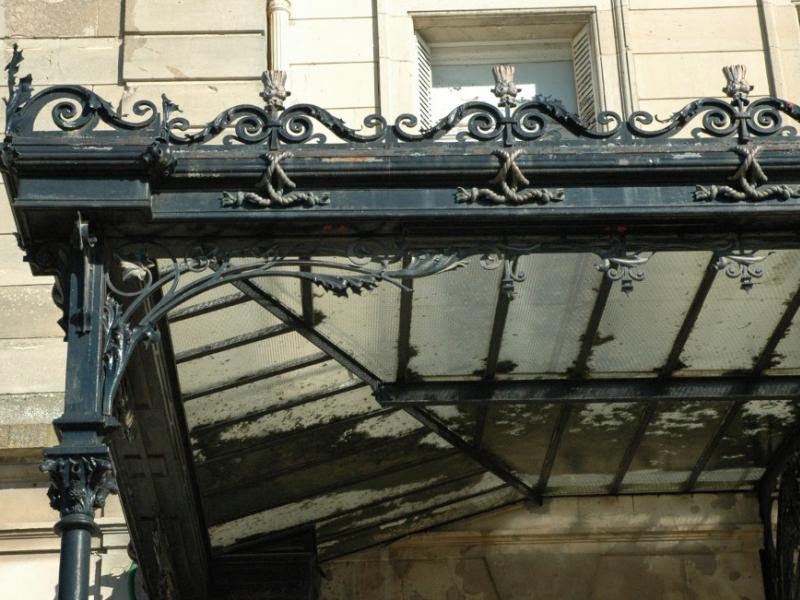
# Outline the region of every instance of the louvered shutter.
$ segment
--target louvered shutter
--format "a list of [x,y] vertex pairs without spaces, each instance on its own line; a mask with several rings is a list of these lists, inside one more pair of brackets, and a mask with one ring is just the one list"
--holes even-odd
[[596,104],[594,63],[591,32],[588,24],[576,35],[571,44],[578,113],[584,123],[590,127],[595,127],[597,123],[596,118]]
[[426,128],[430,127],[432,123],[432,101],[431,97],[432,89],[432,80],[431,57],[430,50],[425,42],[417,34],[417,71],[418,93],[418,114],[421,128]]

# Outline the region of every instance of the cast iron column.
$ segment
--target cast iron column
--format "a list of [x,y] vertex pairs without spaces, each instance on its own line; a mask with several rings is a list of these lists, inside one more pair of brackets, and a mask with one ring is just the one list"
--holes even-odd
[[61,254],[60,280],[65,296],[64,312],[68,346],[64,414],[54,422],[61,444],[46,450],[42,470],[50,473],[51,483],[48,493],[51,505],[62,515],[54,530],[62,537],[59,575],[58,600],[88,600],[91,536],[100,533],[93,518],[95,509],[103,507],[108,494],[116,491],[110,455],[104,440],[119,426],[115,418],[103,414],[101,401],[103,380],[103,312],[105,293],[105,283],[101,249],[79,217],[72,246]]

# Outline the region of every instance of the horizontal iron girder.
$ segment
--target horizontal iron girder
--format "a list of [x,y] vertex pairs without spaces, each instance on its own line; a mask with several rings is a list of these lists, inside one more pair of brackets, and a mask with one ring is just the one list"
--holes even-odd
[[800,400],[800,376],[765,376],[756,378],[738,377],[719,377],[675,378],[667,380],[647,379],[604,379],[575,381],[559,380],[479,381],[438,381],[402,384],[383,384],[376,391],[376,399],[384,405],[441,405],[465,403],[561,403],[681,401],[756,400]]

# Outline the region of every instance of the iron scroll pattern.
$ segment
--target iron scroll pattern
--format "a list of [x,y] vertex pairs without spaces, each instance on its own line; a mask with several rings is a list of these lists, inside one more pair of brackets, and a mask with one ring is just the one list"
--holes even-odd
[[762,490],[760,501],[764,533],[764,548],[762,552],[762,564],[767,600],[797,600],[800,595],[800,451],[794,450],[781,474],[777,493],[773,490]]
[[[134,349],[140,344],[159,341],[159,324],[168,312],[190,299],[219,286],[255,278],[286,277],[303,280],[337,296],[347,296],[372,290],[383,283],[406,290],[403,280],[433,276],[464,267],[472,257],[477,257],[481,267],[487,270],[503,269],[503,281],[511,285],[524,280],[525,275],[516,268],[515,258],[533,251],[536,247],[522,247],[504,244],[434,249],[406,249],[401,243],[389,248],[378,242],[360,240],[350,244],[346,250],[298,245],[246,249],[232,253],[203,248],[187,253],[189,257],[165,259],[170,264],[164,269],[141,248],[128,255],[123,247],[113,254],[116,265],[114,278],[107,276],[107,294],[103,317],[103,414],[112,416],[122,377]],[[322,256],[331,258],[307,259],[302,256]],[[164,255],[166,249],[159,247],[155,253]]]
[[[262,75],[264,107],[248,104],[237,105],[218,114],[213,120],[198,128],[177,114],[181,109],[164,95],[160,110],[150,100],[141,100],[132,105],[131,112],[141,120],[128,120],[93,91],[78,85],[60,85],[47,88],[34,95],[30,74],[16,80],[23,52],[15,44],[11,60],[7,66],[8,78],[4,162],[6,169],[13,158],[13,137],[33,135],[35,123],[40,112],[50,105],[53,124],[61,131],[91,133],[102,120],[114,131],[140,131],[151,135],[156,145],[143,159],[163,173],[170,168],[163,147],[182,147],[204,144],[220,136],[225,144],[260,144],[275,152],[282,147],[312,143],[325,144],[328,133],[347,143],[377,147],[443,141],[444,136],[455,133],[458,141],[496,142],[508,147],[520,142],[540,141],[554,143],[577,140],[582,143],[605,140],[618,142],[672,137],[699,119],[699,125],[690,131],[694,137],[738,137],[738,143],[746,143],[754,137],[797,136],[796,123],[800,121],[800,106],[771,96],[750,102],[747,94],[753,89],[745,80],[745,68],[738,65],[725,68],[727,101],[715,98],[696,99],[664,120],[644,111],[636,111],[626,119],[611,110],[596,114],[597,126],[590,126],[556,99],[538,94],[530,100],[518,100],[519,89],[513,81],[514,68],[503,64],[492,69],[496,84],[492,91],[499,100],[497,106],[483,101],[466,102],[455,108],[431,127],[418,129],[418,119],[412,114],[400,114],[391,126],[383,116],[374,113],[363,120],[363,130],[352,129],[340,118],[315,104],[301,103],[286,107],[283,102],[291,94],[286,88],[286,74],[281,71],[267,71]],[[795,124],[784,125],[784,117],[791,119]]]

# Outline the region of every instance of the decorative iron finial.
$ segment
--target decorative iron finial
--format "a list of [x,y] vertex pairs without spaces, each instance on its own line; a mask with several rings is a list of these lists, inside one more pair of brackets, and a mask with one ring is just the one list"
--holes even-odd
[[267,105],[267,109],[279,111],[284,109],[284,100],[291,94],[285,87],[287,76],[286,72],[281,70],[267,70],[262,75],[262,80],[264,88],[260,95],[265,101]]
[[516,96],[519,90],[513,80],[514,79],[515,67],[511,65],[496,65],[492,67],[493,75],[496,83],[492,91],[494,95],[500,99],[499,107],[512,107],[516,106]]
[[753,86],[748,83],[745,79],[746,73],[746,67],[743,65],[730,65],[723,68],[723,72],[727,80],[727,85],[723,90],[731,99],[746,101],[749,93],[753,90]]

